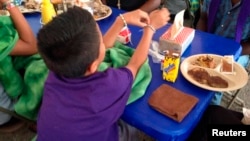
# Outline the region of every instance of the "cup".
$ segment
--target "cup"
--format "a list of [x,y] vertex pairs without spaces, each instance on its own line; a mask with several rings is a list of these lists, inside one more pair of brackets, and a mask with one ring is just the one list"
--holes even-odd
[[42,2],[41,9],[42,23],[47,24],[51,19],[52,21],[52,18],[56,16],[56,13],[54,8],[51,2],[49,1],[51,0],[43,0]]

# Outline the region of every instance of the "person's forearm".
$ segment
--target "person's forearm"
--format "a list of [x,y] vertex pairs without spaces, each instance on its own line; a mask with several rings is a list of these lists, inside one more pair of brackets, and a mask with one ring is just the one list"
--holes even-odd
[[9,10],[9,12],[10,14],[16,29],[18,31],[19,37],[20,38],[24,41],[28,43],[30,43],[34,44],[35,38],[34,34],[28,23],[21,12],[19,10],[17,7],[15,7]]
[[106,47],[107,48],[113,47],[114,44],[119,33],[124,26],[124,22],[122,20],[120,16],[118,16],[115,21],[103,37],[103,40]]
[[204,21],[199,20],[197,24],[196,29],[207,32],[207,26],[205,24],[207,23],[204,23]]
[[134,76],[135,77],[137,73],[138,70],[141,66],[146,60],[148,56],[148,52],[154,31],[148,27],[145,27],[144,30],[144,34],[143,34],[141,39],[136,49],[135,49],[134,53],[129,62],[127,66],[130,68],[132,68],[132,72]]
[[241,43],[242,47],[242,55],[250,55],[250,40],[246,41]]
[[28,55],[33,54],[37,52],[36,43],[36,39],[33,32],[28,23],[21,12],[20,11],[17,7],[13,7],[9,9],[8,9],[11,18],[14,24],[19,36],[19,39],[11,53],[11,55]]
[[148,0],[144,3],[146,4],[144,4],[139,8],[142,10],[149,13],[154,10],[158,8],[160,6],[161,0]]
[[207,17],[206,13],[201,13],[201,15],[196,27],[196,29],[207,32]]

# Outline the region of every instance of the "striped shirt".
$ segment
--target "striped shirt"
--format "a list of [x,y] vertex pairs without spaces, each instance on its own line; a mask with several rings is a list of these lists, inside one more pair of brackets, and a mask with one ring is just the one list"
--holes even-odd
[[[226,38],[230,38],[234,39],[235,37],[236,28],[237,20],[241,7],[242,4],[240,2],[232,6],[231,0],[221,0],[221,3],[219,8],[218,9],[215,20],[215,24],[213,32],[215,34],[226,37]],[[243,29],[242,38],[242,40],[248,40],[246,39],[250,38],[250,17],[248,17],[246,21],[246,23]],[[206,12],[208,15],[209,11],[209,7],[211,0],[204,0],[203,6],[202,8],[202,12]]]

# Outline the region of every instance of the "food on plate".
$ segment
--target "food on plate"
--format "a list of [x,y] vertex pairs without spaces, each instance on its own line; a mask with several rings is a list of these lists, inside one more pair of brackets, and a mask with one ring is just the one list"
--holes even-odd
[[213,57],[209,55],[202,55],[204,56],[199,56],[193,63],[193,65],[202,66],[200,67],[210,68],[214,69],[216,66],[216,64]]
[[93,14],[95,19],[99,19],[99,18],[107,16],[111,11],[110,10],[107,6],[102,4],[103,3],[97,2],[95,1],[93,5]]
[[231,56],[227,55],[229,56],[224,56],[221,61],[222,65],[221,68],[221,72],[226,73],[234,73],[233,67],[234,61],[233,56],[229,55]]
[[[40,11],[40,4],[38,3],[34,0],[25,0],[21,3],[22,4],[17,6],[22,13],[25,13],[36,12]],[[0,10],[0,16],[2,15],[9,16],[9,12],[6,10]]]
[[21,5],[18,6],[19,10],[23,13],[40,12],[40,3],[36,2],[38,1],[32,0],[24,0]]
[[198,82],[202,84],[207,84],[208,82],[208,80],[210,76],[208,72],[204,69],[202,68],[196,67],[188,71],[188,74],[194,78],[192,79],[194,79]]
[[40,4],[39,4],[34,0],[26,0],[24,4],[24,7],[28,9],[39,9],[40,8]]
[[218,76],[210,76],[208,80],[208,85],[212,87],[219,88],[227,88],[228,86],[228,82],[220,77]]
[[66,0],[67,1],[59,0],[51,0],[51,3],[56,7],[64,2],[67,6],[67,8],[72,7],[72,5],[74,5],[82,8],[88,10],[92,15],[93,13],[93,17],[97,20],[101,18],[105,17],[109,14],[111,13],[111,9],[105,5],[99,0],[89,1],[91,0],[72,0],[74,1]]
[[195,68],[188,70],[188,73],[193,79],[201,84],[205,84],[211,87],[220,88],[227,88],[229,84],[228,83],[228,82],[219,76],[212,76],[203,68],[195,67]]

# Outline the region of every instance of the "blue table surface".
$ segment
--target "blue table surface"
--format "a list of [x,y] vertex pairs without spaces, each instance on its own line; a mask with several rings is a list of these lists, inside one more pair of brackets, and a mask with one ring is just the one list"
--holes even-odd
[[[208,106],[214,94],[214,92],[203,89],[196,86],[192,84],[184,78],[180,71],[178,77],[175,83],[167,82],[162,79],[162,73],[160,69],[160,64],[153,63],[151,57],[149,57],[149,62],[153,76],[151,81],[144,96],[136,101],[126,106],[122,119],[128,123],[144,132],[149,135],[158,140],[166,141],[170,140],[175,141],[182,141],[186,139],[190,134],[198,122],[207,106]],[[148,100],[154,90],[162,84],[167,84],[176,88],[186,93],[196,96],[200,100],[197,104],[191,111],[184,119],[181,123],[179,123],[159,113],[151,108],[148,104]],[[237,43],[235,41],[211,34],[196,30],[195,31],[195,36],[192,42],[182,56],[182,60],[192,55],[204,53],[208,53],[222,55],[234,55],[235,59],[239,57],[242,50],[241,46]],[[98,22],[99,25],[102,32],[105,33],[119,14],[125,12],[112,7],[112,13],[109,17]],[[41,26],[40,22],[41,14],[39,13],[34,13],[30,14],[25,14],[25,16],[32,28],[34,33],[37,34]],[[132,33],[132,44],[127,45],[135,48],[139,41],[142,34],[141,28],[130,26],[129,27]],[[170,24],[158,30],[152,40],[158,41],[160,36],[169,28]]]

